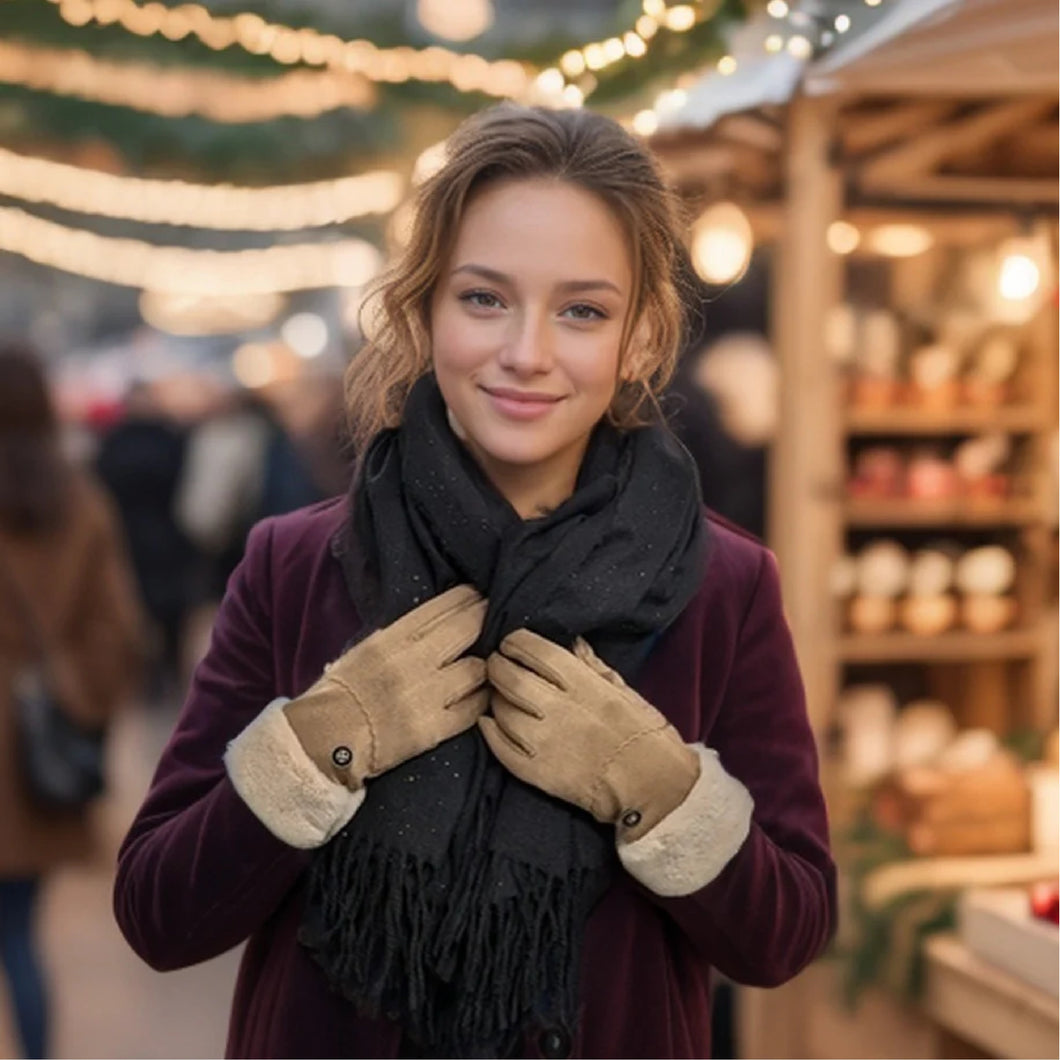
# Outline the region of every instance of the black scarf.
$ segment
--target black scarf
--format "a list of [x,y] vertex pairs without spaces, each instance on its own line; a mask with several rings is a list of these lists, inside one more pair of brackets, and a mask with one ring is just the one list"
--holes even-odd
[[[367,783],[366,800],[348,826],[314,857],[301,936],[335,987],[368,1011],[396,1019],[426,1056],[509,1056],[528,1027],[550,1025],[575,1030],[580,944],[586,919],[616,870],[612,828],[602,827],[581,810],[512,778],[494,759],[477,729],[473,729]],[[456,584],[472,583],[490,600],[476,655],[487,656],[509,632],[525,626],[567,647],[580,635],[629,681],[660,632],[676,618],[698,588],[705,553],[696,472],[688,454],[661,428],[622,432],[603,424],[593,432],[573,496],[549,515],[524,521],[489,482],[448,426],[445,406],[432,374],[412,387],[401,428],[381,432],[370,447],[351,497],[351,517],[336,549],[367,635]]]

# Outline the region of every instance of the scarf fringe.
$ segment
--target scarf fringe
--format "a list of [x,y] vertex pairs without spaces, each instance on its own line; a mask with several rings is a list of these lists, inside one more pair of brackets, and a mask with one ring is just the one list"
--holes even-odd
[[[438,1057],[511,1056],[528,1021],[547,1012],[552,1023],[572,1033],[575,1013],[568,1010],[579,972],[579,954],[569,949],[586,912],[575,897],[592,891],[591,870],[582,871],[576,885],[495,853],[481,860],[477,878],[454,885],[441,882],[437,868],[378,845],[369,850],[326,852],[325,871],[312,874],[310,905],[318,914],[302,926],[301,941],[313,954],[331,985],[369,1014],[397,1021],[409,1037]],[[513,897],[491,902],[484,891],[500,886]]]

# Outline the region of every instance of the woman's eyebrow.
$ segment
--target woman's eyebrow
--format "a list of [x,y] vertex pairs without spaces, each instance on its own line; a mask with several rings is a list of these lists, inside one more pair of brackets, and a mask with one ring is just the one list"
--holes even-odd
[[[610,290],[621,296],[623,291],[614,283],[606,279],[598,279],[574,280],[563,281],[557,284],[557,288],[565,292],[576,292],[605,289]],[[513,279],[509,275],[489,267],[472,263],[467,263],[452,269],[452,275],[464,272],[473,274],[499,284],[513,285]]]

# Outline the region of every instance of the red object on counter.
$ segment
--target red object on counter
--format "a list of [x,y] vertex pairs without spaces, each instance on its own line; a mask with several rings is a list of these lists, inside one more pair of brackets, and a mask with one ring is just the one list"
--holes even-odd
[[1039,919],[1047,920],[1054,924],[1060,924],[1060,882],[1054,881],[1035,884],[1031,887],[1030,894],[1031,909],[1034,916]]

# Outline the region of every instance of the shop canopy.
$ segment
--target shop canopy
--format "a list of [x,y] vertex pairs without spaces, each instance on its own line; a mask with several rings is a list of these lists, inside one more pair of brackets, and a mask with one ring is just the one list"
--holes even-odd
[[785,52],[767,54],[762,47],[770,26],[766,19],[741,28],[732,42],[737,71],[727,76],[713,73],[690,89],[685,105],[661,119],[660,131],[709,127],[724,115],[761,109],[785,103],[801,89],[807,95],[976,98],[1055,94],[1058,86],[1058,9],[1055,0],[892,0],[862,31],[843,36],[816,60],[804,60]]

